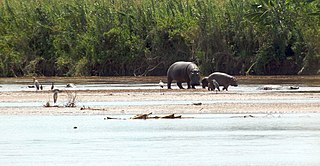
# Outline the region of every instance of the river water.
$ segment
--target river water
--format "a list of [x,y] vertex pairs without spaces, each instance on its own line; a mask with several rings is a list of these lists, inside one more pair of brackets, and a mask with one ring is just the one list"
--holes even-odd
[[[104,120],[104,116],[46,116],[0,115],[0,166],[67,166],[71,165],[96,166],[106,165],[115,166],[137,166],[146,165],[150,166],[187,165],[193,166],[232,165],[242,166],[253,165],[284,166],[282,165],[313,166],[320,166],[320,113],[299,114],[256,114],[249,118],[244,118],[244,114],[200,114],[183,116],[192,118],[168,120],[163,119],[151,120]],[[237,87],[230,87],[229,91],[233,93],[266,93],[260,87],[270,83],[272,87],[280,88],[269,92],[279,92],[320,93],[320,86],[317,80],[310,84],[304,84],[308,81],[300,80],[296,81],[286,80],[286,82],[252,82],[244,81]],[[75,90],[135,89],[158,89],[158,77],[153,80],[145,83],[140,80],[132,83],[117,82],[93,81],[77,81]],[[79,101],[78,105],[93,106],[124,105],[152,105],[162,103],[170,104],[171,101],[158,101],[132,101],[104,102],[93,102]],[[293,100],[267,100],[251,99],[238,101],[224,100],[214,102],[230,103],[234,102],[251,103],[300,103],[318,103],[316,98],[297,98]],[[6,81],[0,80],[0,93],[19,91],[35,91],[27,87],[31,81]],[[42,107],[44,103],[35,101],[27,102],[0,102],[0,107]],[[62,89],[69,80],[55,83],[57,88]],[[197,100],[188,101],[182,100],[173,102],[173,104],[189,104]],[[51,88],[51,79],[44,84],[45,91]],[[132,115],[111,115],[118,118],[127,119]],[[300,86],[296,91],[287,88],[292,86]],[[177,88],[174,84],[172,88]]]
[[[301,166],[320,165],[320,114],[276,114],[272,115],[258,114],[251,118],[246,118],[240,114],[199,114],[182,116],[194,118],[167,120],[162,119],[154,120],[106,120],[101,116],[0,116],[0,164],[4,166],[55,165],[85,165],[99,166],[103,165],[118,166],[135,166],[146,165],[151,166],[166,165],[197,165],[201,166],[222,165],[268,165],[273,166],[294,165]],[[119,115],[118,117],[125,119],[130,116]]]

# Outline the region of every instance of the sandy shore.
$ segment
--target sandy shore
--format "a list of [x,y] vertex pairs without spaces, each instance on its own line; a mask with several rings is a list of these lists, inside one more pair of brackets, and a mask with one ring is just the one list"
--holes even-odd
[[[77,96],[76,103],[87,102],[104,102],[108,103],[121,102],[153,102],[153,104],[139,105],[120,105],[100,106],[94,106],[86,105],[84,110],[80,104],[73,108],[63,107],[62,103],[68,101],[68,96],[66,92],[61,92],[58,99],[60,102],[59,107],[51,107],[35,106],[24,107],[18,106],[4,107],[0,107],[0,115],[110,115],[147,113],[151,112],[154,114],[169,114],[173,113],[180,114],[193,114],[238,113],[250,114],[259,113],[287,113],[320,112],[320,97],[319,93],[309,93],[287,92],[268,91],[256,93],[249,93],[231,92],[233,91],[214,93],[203,89],[187,90],[162,90],[160,94],[159,89],[129,89],[125,90],[76,91]],[[13,102],[40,102],[44,104],[49,101],[52,105],[52,92],[48,91],[39,92],[31,91],[29,92],[0,92],[0,103]],[[170,104],[164,104],[163,101],[171,101]],[[178,101],[186,101],[186,103],[178,103]],[[173,103],[177,100],[177,104]],[[300,101],[295,103],[294,101]]]

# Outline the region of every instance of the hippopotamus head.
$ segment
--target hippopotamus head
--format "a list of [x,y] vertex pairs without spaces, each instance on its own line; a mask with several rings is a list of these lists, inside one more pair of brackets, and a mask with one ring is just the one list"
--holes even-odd
[[205,77],[201,80],[202,88],[206,88],[208,85],[208,77]]
[[238,86],[237,81],[235,77],[232,77],[230,81],[230,85],[233,86]]
[[193,86],[200,85],[200,80],[199,69],[198,69],[194,68],[196,69],[191,70],[189,74],[190,82],[191,85]]

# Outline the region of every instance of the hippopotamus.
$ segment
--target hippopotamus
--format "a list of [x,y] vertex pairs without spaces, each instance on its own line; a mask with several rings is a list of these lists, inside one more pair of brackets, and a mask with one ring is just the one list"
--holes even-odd
[[171,89],[171,84],[173,80],[177,80],[177,84],[180,89],[185,89],[182,87],[182,83],[186,82],[188,86],[188,90],[189,89],[192,87],[194,90],[196,85],[200,85],[200,80],[199,69],[197,65],[191,62],[188,62],[180,61],[172,64],[169,68],[167,72],[167,80],[168,78],[167,85],[168,89]]
[[203,89],[207,87],[208,87],[208,77],[204,77],[201,81],[201,84]]
[[220,91],[219,85],[217,81],[215,79],[211,80],[208,84],[208,89],[209,91],[213,91],[217,88],[218,91]]
[[238,86],[236,78],[232,76],[225,73],[219,72],[215,72],[211,74],[208,77],[204,77],[202,80],[202,87],[205,88],[212,80],[216,80],[219,86],[223,86],[224,88],[222,89],[228,91],[228,89],[229,85],[234,86]]

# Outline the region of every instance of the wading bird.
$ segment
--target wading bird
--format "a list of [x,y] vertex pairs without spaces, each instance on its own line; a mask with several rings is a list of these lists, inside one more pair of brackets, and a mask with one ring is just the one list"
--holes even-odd
[[54,88],[54,82],[52,82],[51,90],[55,89]]
[[39,90],[40,89],[40,85],[38,81],[38,79],[37,81],[35,77],[33,77],[33,82],[36,88],[36,90]]
[[55,104],[57,102],[58,94],[59,90],[57,89],[55,89],[54,92],[53,96],[54,102]]

